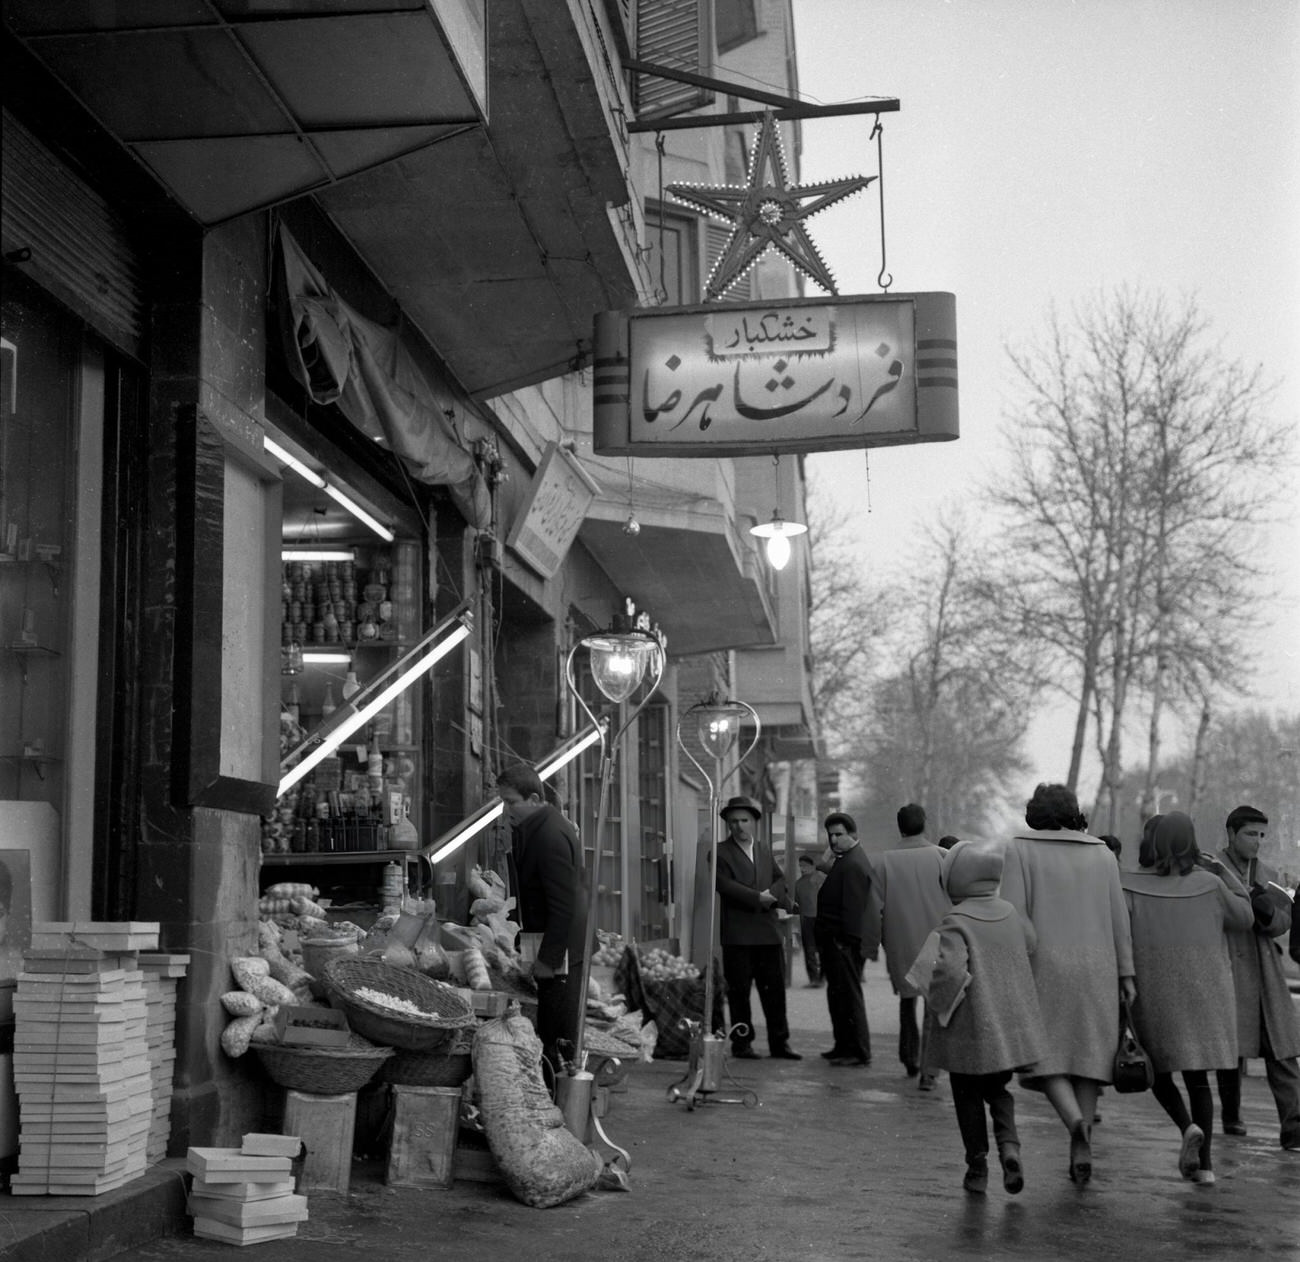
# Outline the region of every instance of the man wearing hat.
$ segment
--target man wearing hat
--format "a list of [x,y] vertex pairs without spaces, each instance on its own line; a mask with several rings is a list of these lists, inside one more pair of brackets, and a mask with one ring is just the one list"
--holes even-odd
[[721,907],[720,938],[730,1020],[735,1031],[732,1035],[732,1056],[743,1059],[759,1058],[752,1046],[754,1034],[750,1002],[751,985],[756,987],[765,1018],[770,1055],[777,1059],[800,1060],[801,1056],[790,1047],[786,1009],[782,933],[777,912],[791,907],[782,876],[776,866],[769,846],[755,835],[763,813],[756,800],[741,795],[730,799],[719,812],[728,832],[717,849],[716,887]]

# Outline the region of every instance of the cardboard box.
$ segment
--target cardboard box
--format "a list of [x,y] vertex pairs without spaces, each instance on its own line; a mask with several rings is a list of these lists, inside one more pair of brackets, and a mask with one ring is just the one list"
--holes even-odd
[[281,1044],[295,1046],[347,1046],[350,1034],[345,1012],[336,1009],[311,1006],[282,1005],[275,1016],[276,1038]]
[[475,1015],[481,1017],[497,1017],[504,1014],[510,1001],[510,996],[507,992],[492,990],[477,990],[465,987],[455,987],[456,992],[469,1002]]

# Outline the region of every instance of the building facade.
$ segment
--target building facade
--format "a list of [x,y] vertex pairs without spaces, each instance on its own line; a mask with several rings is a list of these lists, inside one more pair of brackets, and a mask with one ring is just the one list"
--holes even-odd
[[[659,133],[653,120],[730,111],[725,93],[627,68],[628,61],[795,88],[789,2],[446,0],[328,4],[41,5],[4,2],[4,376],[0,466],[0,851],[25,855],[33,918],[160,921],[164,948],[192,955],[180,1009],[172,1150],[237,1138],[264,1109],[257,1067],[226,1059],[217,1046],[230,957],[255,950],[259,892],[279,879],[309,879],[340,906],[373,904],[389,859],[450,918],[464,915],[468,868],[498,859],[503,839],[489,828],[432,863],[510,760],[541,761],[587,724],[565,674],[572,646],[632,610],[663,630],[668,658],[660,691],[619,737],[598,876],[600,928],[690,950],[709,795],[677,743],[680,717],[711,692],[748,701],[764,724],[760,744],[724,788],[763,796],[780,840],[805,830],[816,736],[809,685],[807,548],[773,572],[747,528],[773,514],[803,518],[800,460],[601,458],[592,446],[592,322],[598,312],[697,300],[719,227],[674,207],[663,186],[676,180],[741,183],[757,122]],[[287,789],[284,756],[408,675],[412,679],[308,775]],[[589,750],[556,778],[557,799],[593,839],[600,760]],[[778,298],[798,292],[789,267],[763,262],[731,297]],[[797,180],[798,124],[785,124],[786,157]],[[356,809],[368,787],[381,787],[382,814]],[[434,661],[447,630],[464,625],[469,635]]]

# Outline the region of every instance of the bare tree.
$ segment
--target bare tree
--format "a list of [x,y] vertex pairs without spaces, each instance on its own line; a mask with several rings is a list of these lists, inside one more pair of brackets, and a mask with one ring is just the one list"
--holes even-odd
[[1054,680],[1077,704],[1067,783],[1076,788],[1089,721],[1093,721],[1103,770],[1098,804],[1107,803],[1110,832],[1117,826],[1122,772],[1122,735],[1136,696],[1149,700],[1148,794],[1158,770],[1160,721],[1167,707],[1200,702],[1214,690],[1240,683],[1249,663],[1246,641],[1231,612],[1260,592],[1263,575],[1254,559],[1259,529],[1270,515],[1266,487],[1288,450],[1288,431],[1268,412],[1273,392],[1259,372],[1228,361],[1207,340],[1208,326],[1192,299],[1175,308],[1159,298],[1122,288],[1082,306],[1068,326],[1052,311],[1043,343],[1009,355],[1023,400],[1006,424],[1011,466],[989,495],[1006,514],[1009,539],[1022,567],[1016,602],[1025,630],[1043,643],[1055,665]]

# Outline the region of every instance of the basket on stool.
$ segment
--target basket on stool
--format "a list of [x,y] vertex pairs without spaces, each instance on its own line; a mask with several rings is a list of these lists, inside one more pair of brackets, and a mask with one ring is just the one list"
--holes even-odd
[[384,1065],[383,1080],[393,1085],[454,1087],[462,1085],[473,1073],[472,1058],[469,1052],[442,1052],[428,1053],[399,1051]]
[[303,1047],[253,1043],[254,1048],[271,1079],[282,1087],[317,1095],[337,1095],[358,1091],[368,1083],[395,1051],[390,1047],[374,1045],[354,1033],[347,1047]]
[[[471,1004],[452,988],[412,969],[386,964],[381,960],[362,957],[333,959],[325,968],[325,981],[332,1003],[346,1012],[351,1028],[373,1042],[404,1051],[429,1052],[449,1047],[458,1030],[477,1024]],[[356,993],[364,988],[413,1006],[418,1012],[408,1013]]]

